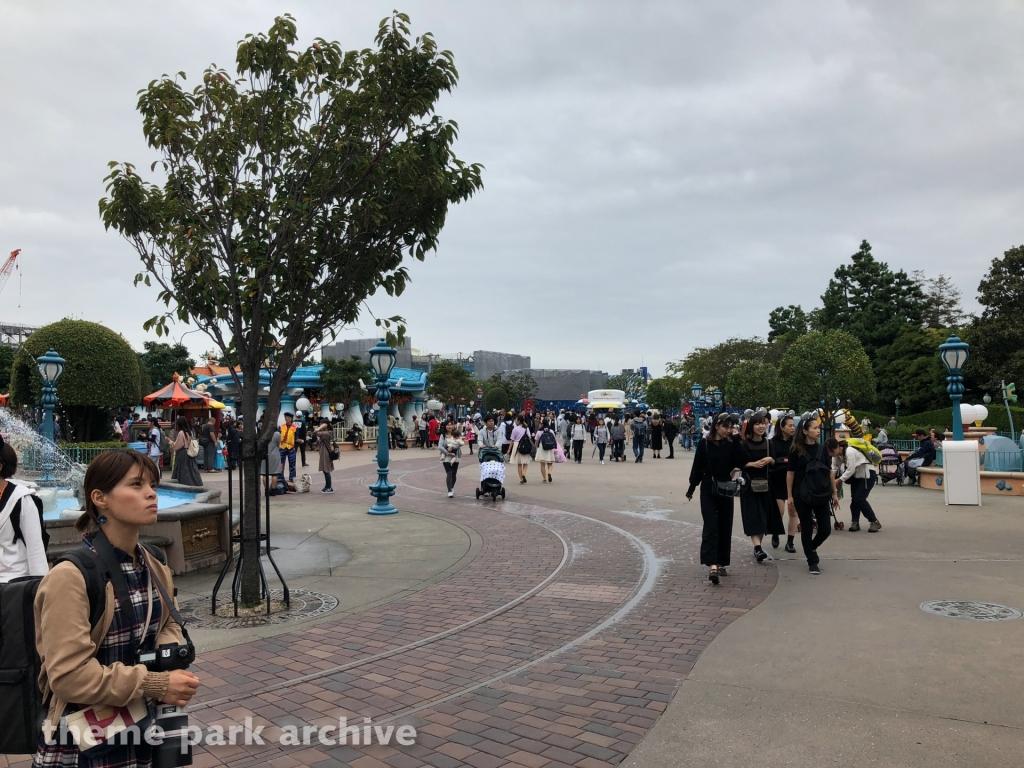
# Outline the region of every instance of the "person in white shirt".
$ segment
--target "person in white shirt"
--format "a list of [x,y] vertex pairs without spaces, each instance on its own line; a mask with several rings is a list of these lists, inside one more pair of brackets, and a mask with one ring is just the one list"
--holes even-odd
[[14,449],[0,438],[0,584],[19,578],[47,575],[46,544],[49,538],[42,523],[42,501],[27,487],[9,479],[17,472],[18,460]]
[[162,452],[161,448],[162,438],[162,434],[159,428],[157,417],[152,417],[149,419],[151,426],[147,441],[147,455],[157,467],[162,477]]
[[862,451],[843,441],[838,441],[833,438],[826,441],[826,447],[832,457],[833,470],[841,473],[838,478],[842,482],[848,482],[851,488],[851,502],[850,506],[852,522],[848,530],[852,532],[860,531],[860,517],[862,513],[869,522],[869,532],[878,532],[882,527],[867,498],[876,482],[876,470]]

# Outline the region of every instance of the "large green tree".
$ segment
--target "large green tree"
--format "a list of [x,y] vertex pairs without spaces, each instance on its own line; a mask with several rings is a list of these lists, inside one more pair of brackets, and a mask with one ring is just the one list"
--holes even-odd
[[777,363],[781,354],[781,345],[769,343],[758,336],[746,339],[732,338],[711,347],[697,348],[680,361],[670,363],[665,367],[668,373],[679,378],[683,384],[684,390],[688,391],[696,383],[700,383],[707,393],[716,388],[723,390],[728,398],[730,394],[726,388],[729,372],[739,364],[746,361]]
[[10,347],[4,346],[0,346],[0,390],[7,391],[10,385],[11,375],[15,354],[15,350]]
[[[291,16],[277,17],[267,34],[249,34],[237,44],[235,74],[214,66],[206,70],[196,88],[186,89],[184,74],[156,79],[140,92],[138,104],[147,143],[157,152],[160,184],[144,181],[131,163],[112,163],[100,212],[104,225],[120,233],[137,251],[144,265],[135,282],[156,283],[166,311],[144,324],[162,335],[172,320],[196,324],[224,355],[235,351],[242,375],[232,372],[244,421],[242,462],[247,483],[242,519],[246,567],[242,576],[242,602],[255,605],[260,597],[257,532],[260,494],[256,464],[272,437],[284,388],[300,362],[345,325],[357,321],[368,297],[380,289],[399,296],[409,280],[405,259],[423,260],[435,248],[450,206],[468,198],[481,187],[480,166],[463,163],[453,153],[458,127],[435,113],[440,97],[456,88],[458,76],[451,53],[438,48],[431,34],[412,38],[407,16],[396,12],[382,21],[372,47],[345,52],[338,43],[317,38],[304,50],[295,48],[299,36]],[[260,369],[271,348],[276,351],[262,433],[255,432]],[[377,319],[378,326],[402,332],[401,318]]]
[[938,347],[951,334],[948,330],[928,328],[908,324],[901,329],[900,333],[892,344],[878,350],[874,368],[877,372],[878,394],[876,400],[876,409],[881,413],[895,413],[895,399],[900,399],[902,413],[916,413],[942,407],[949,403],[946,387],[946,373],[938,354]]
[[761,361],[750,360],[741,362],[729,372],[724,392],[729,402],[735,407],[742,408],[773,407],[777,401],[778,369],[776,365]]
[[361,400],[363,390],[360,384],[360,380],[368,388],[375,379],[375,374],[367,359],[352,355],[349,359],[339,360],[329,357],[323,358],[320,376],[322,398],[331,403],[344,403],[347,409],[354,401]]
[[518,370],[514,371],[494,374],[489,380],[490,386],[502,388],[507,395],[510,406],[520,409],[526,400],[536,397],[538,390],[538,386],[533,376],[526,370]]
[[470,372],[456,361],[450,360],[439,360],[432,368],[427,377],[427,391],[447,406],[455,406],[463,402],[468,403],[476,399],[476,381]]
[[1024,380],[1024,245],[1008,249],[1001,258],[996,257],[978,287],[978,301],[984,309],[966,330],[965,337],[970,344],[970,357],[965,370],[968,386],[982,393],[987,392],[998,397],[1000,381],[1015,382],[1019,388]]
[[688,390],[684,390],[682,381],[676,377],[666,376],[650,380],[647,384],[645,398],[648,405],[664,410],[680,408],[680,400]]
[[866,239],[851,257],[851,262],[837,268],[822,297],[823,307],[814,314],[815,327],[821,329],[843,329],[858,339],[869,357],[873,360],[878,349],[893,343],[904,325],[922,323],[925,300],[920,286],[903,270],[892,271],[886,263],[875,259]]
[[767,338],[769,342],[781,342],[785,347],[810,330],[810,316],[798,305],[790,305],[786,307],[780,306],[770,312],[769,319],[770,330]]
[[963,309],[961,301],[962,297],[961,291],[949,277],[941,273],[931,279],[921,270],[915,270],[912,276],[923,293],[922,322],[925,327],[933,329],[958,329],[970,318]]
[[875,391],[875,380],[870,361],[858,339],[851,334],[841,330],[811,331],[800,337],[786,351],[778,366],[778,389],[779,405],[803,410],[818,408],[824,400],[831,411],[837,397],[845,407],[855,407],[872,403]]
[[112,423],[108,416],[109,409],[140,404],[142,395],[140,367],[137,354],[119,334],[100,324],[76,319],[65,319],[41,328],[28,337],[16,354],[12,368],[10,399],[15,405],[32,406],[40,401],[42,382],[35,360],[52,348],[66,361],[63,374],[57,381],[58,410],[64,413],[64,422],[71,424],[74,441],[83,442],[108,439]]
[[188,376],[189,370],[195,366],[195,360],[191,357],[187,348],[180,343],[170,344],[161,342],[147,341],[143,344],[145,352],[139,354],[139,360],[143,369],[148,375],[150,384],[156,389],[171,383],[174,373],[178,373],[183,379]]

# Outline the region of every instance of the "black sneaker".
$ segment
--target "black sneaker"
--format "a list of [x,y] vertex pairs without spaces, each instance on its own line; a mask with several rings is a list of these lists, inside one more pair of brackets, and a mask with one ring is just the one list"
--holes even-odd
[[780,543],[780,537],[777,535],[773,535],[772,538],[771,543],[772,547],[777,549]]
[[767,552],[766,553],[763,549],[755,551],[755,556],[758,563],[764,562],[769,556]]
[[720,583],[718,569],[710,569],[708,577],[712,584],[717,585]]
[[820,575],[821,571],[818,564],[809,564],[809,573],[812,575]]
[[718,573],[721,577],[725,577],[729,575],[726,567],[720,565],[718,569]]
[[787,542],[784,549],[788,553],[796,553],[795,545],[791,542]]

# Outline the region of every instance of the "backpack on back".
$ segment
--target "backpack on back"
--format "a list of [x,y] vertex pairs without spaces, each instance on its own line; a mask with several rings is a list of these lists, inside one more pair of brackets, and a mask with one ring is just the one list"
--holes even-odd
[[[48,708],[38,685],[41,663],[36,647],[34,602],[42,577],[25,577],[0,585],[0,721],[5,725],[0,731],[0,754],[35,754]],[[65,561],[74,563],[83,576],[90,605],[89,619],[92,629],[99,623],[106,608],[106,571],[98,554],[90,549],[83,547],[63,554],[53,565]],[[148,553],[166,565],[164,554],[150,545],[142,544]]]
[[877,467],[882,463],[882,455],[879,449],[869,442],[862,438],[855,438],[851,437],[846,440],[847,444],[861,452],[868,460],[872,466]]
[[832,466],[824,464],[823,457],[826,452],[824,446],[818,445],[817,453],[810,457],[800,489],[801,500],[809,504],[819,503],[831,498],[833,492],[831,483],[832,473]]
[[557,442],[553,433],[550,430],[546,429],[540,434],[540,444],[542,449],[547,450],[553,450],[556,448]]
[[531,455],[533,444],[529,433],[527,430],[519,440],[517,452],[521,455]]
[[646,432],[646,422],[642,421],[633,421],[633,429],[634,437],[643,437]]

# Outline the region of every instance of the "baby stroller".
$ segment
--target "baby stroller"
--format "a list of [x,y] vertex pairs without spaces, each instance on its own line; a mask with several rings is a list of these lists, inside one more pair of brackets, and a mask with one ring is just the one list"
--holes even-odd
[[904,481],[905,471],[902,460],[898,452],[893,448],[889,446],[881,447],[882,460],[878,468],[879,476],[883,487],[887,482],[895,480],[898,486],[902,486]]
[[504,455],[499,448],[491,447],[484,447],[477,453],[480,464],[480,486],[476,491],[476,498],[480,499],[482,495],[490,495],[495,502],[499,495],[504,499],[506,494],[503,484],[505,477]]

